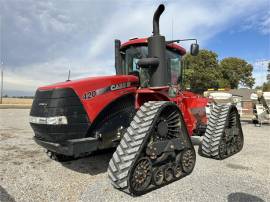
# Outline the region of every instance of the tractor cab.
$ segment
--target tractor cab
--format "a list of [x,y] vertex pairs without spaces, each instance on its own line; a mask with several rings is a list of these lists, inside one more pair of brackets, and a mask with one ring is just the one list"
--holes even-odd
[[[116,56],[119,61],[116,65],[116,75],[128,75],[130,74],[138,76],[140,79],[140,85],[143,87],[148,87],[150,84],[150,76],[153,69],[147,68],[141,68],[140,61],[144,59],[148,58],[148,52],[147,39],[145,38],[141,39],[132,39],[125,43],[119,46],[120,42],[119,40],[115,40],[116,46],[121,48],[116,48]],[[183,72],[181,66],[181,62],[182,56],[186,53],[185,49],[178,45],[174,44],[169,44],[171,45],[167,45],[165,52],[166,56],[167,69],[166,73],[169,81],[168,84],[174,85],[178,84],[181,80]]]
[[[131,39],[127,42],[122,44],[120,40],[115,39],[115,67],[117,75],[134,75],[139,77],[141,87],[158,87],[172,85],[176,85],[182,83],[183,75],[182,56],[186,54],[186,50],[175,42],[194,40],[197,42],[195,44],[191,44],[190,51],[191,55],[197,56],[199,50],[199,46],[196,39],[186,39],[169,41],[165,41],[165,37],[158,35],[147,38],[143,38],[139,39],[137,38]],[[150,42],[157,39],[160,43]]]

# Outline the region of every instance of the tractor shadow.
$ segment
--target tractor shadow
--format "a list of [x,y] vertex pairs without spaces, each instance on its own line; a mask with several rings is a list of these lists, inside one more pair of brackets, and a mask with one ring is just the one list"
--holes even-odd
[[264,200],[256,196],[249,194],[240,192],[237,192],[229,194],[227,198],[228,200],[228,202],[265,202]]
[[64,162],[61,163],[63,166],[74,171],[81,173],[93,175],[97,175],[98,174],[107,172],[107,167],[108,169],[109,162],[112,157],[113,153],[114,153],[115,149],[111,149],[109,150],[99,151],[91,154],[91,155],[73,160],[72,161]]
[[0,184],[0,201],[7,202],[15,202],[15,199],[3,188]]

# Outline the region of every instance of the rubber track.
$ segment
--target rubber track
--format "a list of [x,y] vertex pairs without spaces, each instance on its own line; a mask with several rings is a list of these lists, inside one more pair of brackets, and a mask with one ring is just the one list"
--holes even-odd
[[210,116],[205,134],[203,138],[201,150],[202,154],[207,157],[217,159],[222,159],[219,155],[219,146],[222,136],[223,135],[226,122],[230,107],[229,105],[215,105],[214,109],[212,111]]
[[144,146],[147,141],[149,135],[149,130],[151,130],[152,123],[158,113],[161,106],[165,104],[171,102],[161,101],[150,101],[141,106],[127,130],[114,153],[112,158],[109,163],[108,171],[108,175],[111,182],[114,187],[120,189],[124,190],[126,192],[130,193],[128,186],[128,181],[129,173],[133,165],[140,155],[140,151],[144,148]]

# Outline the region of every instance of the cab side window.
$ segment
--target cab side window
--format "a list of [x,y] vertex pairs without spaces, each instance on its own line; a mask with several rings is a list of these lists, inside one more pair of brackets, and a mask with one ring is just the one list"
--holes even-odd
[[171,83],[172,85],[176,85],[177,84],[179,79],[181,75],[181,56],[178,54],[172,51],[168,50],[166,50],[167,61],[169,74],[171,78]]

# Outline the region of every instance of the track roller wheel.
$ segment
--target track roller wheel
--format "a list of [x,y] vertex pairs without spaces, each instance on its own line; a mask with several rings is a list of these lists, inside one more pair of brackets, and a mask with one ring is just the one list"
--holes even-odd
[[181,159],[182,153],[178,153],[180,154],[177,154],[174,167],[173,170],[174,168],[174,174],[175,178],[179,178],[180,177],[184,174],[183,171],[181,163]]
[[164,175],[165,181],[169,182],[173,180],[174,176],[174,172],[173,167],[169,165],[170,166],[165,167],[164,171]]
[[159,168],[155,168],[153,172],[153,180],[152,180],[154,184],[158,186],[162,184],[164,180],[164,171],[162,167],[157,167]]

